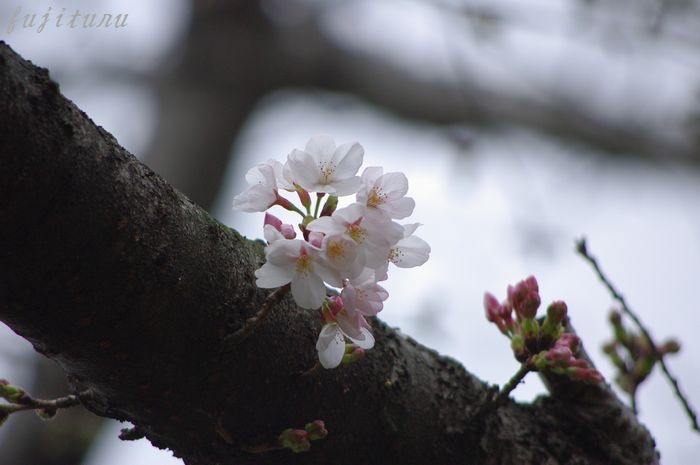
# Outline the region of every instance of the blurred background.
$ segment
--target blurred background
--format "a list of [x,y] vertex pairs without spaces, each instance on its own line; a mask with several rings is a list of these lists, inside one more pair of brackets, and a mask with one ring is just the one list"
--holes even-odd
[[[420,269],[392,271],[387,287],[391,295],[380,317],[425,344],[460,361],[473,373],[491,383],[503,384],[517,369],[506,339],[483,317],[482,296],[487,289],[503,299],[507,285],[534,273],[544,302],[566,300],[573,323],[601,372],[611,381],[615,372],[599,348],[612,334],[606,318],[613,301],[586,263],[574,252],[574,239],[587,236],[590,249],[659,342],[672,335],[682,342],[682,352],[666,360],[695,406],[700,406],[700,344],[696,286],[700,285],[700,2],[692,0],[353,0],[226,0],[33,0],[8,0],[0,3],[0,38],[36,64],[49,68],[63,91],[98,124],[111,131],[126,148],[226,224],[255,239],[262,236],[262,214],[233,213],[230,207],[233,196],[245,188],[244,174],[252,165],[272,157],[282,161],[293,148],[302,148],[310,136],[324,131],[341,143],[357,139],[366,149],[365,165],[406,172],[417,206],[411,220],[424,223],[417,233],[432,245],[431,260]],[[0,431],[0,465],[182,464],[166,451],[158,451],[146,441],[122,442],[117,439],[119,424],[73,408],[46,425],[30,413],[13,415]],[[639,389],[639,414],[656,439],[665,465],[697,464],[700,440],[659,372]],[[3,326],[0,332],[0,375],[40,396],[54,397],[66,394],[64,376],[53,364],[37,356],[28,343]],[[517,399],[527,401],[546,391],[534,375],[514,392]],[[121,27],[85,27],[87,14],[121,16]]]

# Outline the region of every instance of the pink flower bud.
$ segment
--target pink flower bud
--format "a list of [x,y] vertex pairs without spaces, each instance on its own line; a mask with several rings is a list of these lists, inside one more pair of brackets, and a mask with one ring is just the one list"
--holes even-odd
[[676,353],[680,351],[680,345],[678,341],[674,340],[668,340],[657,350],[663,354],[672,353]]
[[571,358],[568,362],[568,366],[583,368],[590,368],[590,364],[585,360],[583,359]]
[[331,216],[337,208],[338,201],[338,197],[331,195],[326,201],[320,215],[321,217],[326,216]]
[[573,358],[573,355],[569,347],[556,346],[544,353],[544,357],[549,361],[553,362],[557,362],[557,364],[564,364],[561,362],[566,362]]
[[562,323],[566,317],[567,313],[567,305],[562,301],[555,301],[550,304],[547,309],[547,319],[554,324]]
[[304,189],[298,185],[295,184],[296,190],[297,193],[301,203],[307,210],[307,212],[311,205],[311,199],[309,193]]
[[330,296],[332,297],[328,297],[328,303],[329,309],[334,316],[336,315],[343,309],[344,305],[342,298],[339,296]]
[[339,296],[326,297],[322,305],[320,310],[322,321],[326,324],[336,323],[336,315],[342,311],[344,307],[343,299]]
[[484,294],[483,304],[486,312],[486,316],[487,320],[493,323],[500,319],[499,310],[500,305],[496,298],[488,292]]
[[315,247],[320,249],[322,245],[323,237],[324,239],[324,234],[320,232],[316,231],[311,231],[309,234],[308,241],[311,245]]
[[568,347],[574,355],[577,354],[580,348],[580,338],[576,335],[572,333],[563,333],[555,343],[555,347]]
[[325,438],[329,434],[325,427],[325,423],[321,420],[316,420],[312,422],[305,425],[305,430],[308,432],[310,441],[317,440]]
[[278,205],[288,210],[293,211],[298,211],[298,209],[288,200],[282,197],[275,191],[276,196],[276,200],[274,204],[272,205]]
[[296,237],[296,233],[293,226],[289,224],[281,224],[280,228],[279,230],[286,239],[293,239]]
[[294,453],[304,452],[309,450],[311,446],[309,440],[309,434],[306,430],[292,429],[290,428],[283,431],[279,436],[278,441],[281,447],[290,449]]
[[536,279],[531,276],[513,286],[508,286],[508,300],[515,310],[519,317],[524,318],[534,318],[541,302],[538,292],[538,285]]
[[573,367],[566,370],[567,375],[572,379],[576,380],[581,381],[588,384],[598,384],[603,382],[604,380],[603,376],[596,370],[592,368],[587,368]]
[[360,347],[353,344],[346,346],[346,351],[342,359],[342,363],[345,364],[354,363],[362,358],[366,355],[366,351]]
[[282,223],[280,219],[273,215],[266,212],[265,214],[264,221],[264,225],[272,225],[276,230],[281,231]]

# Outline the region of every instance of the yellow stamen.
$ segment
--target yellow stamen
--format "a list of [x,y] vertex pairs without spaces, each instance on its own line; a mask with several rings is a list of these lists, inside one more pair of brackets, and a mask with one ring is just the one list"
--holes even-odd
[[367,204],[368,207],[373,207],[375,208],[385,203],[385,199],[386,195],[379,192],[378,188],[373,188],[368,195]]
[[342,243],[335,241],[328,244],[326,252],[329,258],[336,259],[345,257],[345,249]]
[[313,269],[310,257],[306,253],[302,253],[302,255],[297,259],[295,269],[297,274],[304,275],[308,275]]
[[352,225],[347,229],[347,233],[356,243],[361,244],[364,240],[366,236],[365,230],[358,225]]

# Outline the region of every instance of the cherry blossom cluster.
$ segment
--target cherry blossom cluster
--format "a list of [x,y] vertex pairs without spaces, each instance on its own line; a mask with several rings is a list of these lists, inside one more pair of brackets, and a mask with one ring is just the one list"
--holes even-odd
[[541,324],[535,317],[541,302],[537,280],[531,276],[513,286],[508,286],[506,300],[501,303],[490,293],[484,295],[484,305],[487,319],[496,325],[500,331],[510,339],[515,358],[535,371],[547,371],[565,375],[572,379],[594,384],[602,382],[603,376],[585,360],[576,358],[581,346],[580,339],[574,334],[564,332],[564,325],[567,313],[567,305],[561,301],[555,301],[548,306],[546,316]]
[[[381,311],[389,293],[377,283],[387,280],[389,263],[405,269],[421,265],[429,258],[430,246],[414,234],[420,223],[400,224],[395,221],[410,217],[415,206],[414,199],[407,197],[408,183],[406,176],[399,172],[385,173],[382,167],[367,167],[359,177],[358,172],[363,162],[364,150],[357,141],[337,146],[330,136],[321,135],[310,138],[304,150],[292,150],[284,164],[273,159],[253,167],[246,175],[249,188],[234,198],[233,208],[248,212],[264,212],[276,205],[302,216],[298,225],[299,239],[295,228],[269,213],[265,214],[264,229],[266,263],[255,272],[257,287],[274,288],[290,284],[292,296],[302,308],[319,309],[324,324],[316,345],[321,365],[329,369],[358,359],[375,344],[367,319]],[[338,197],[355,195],[355,202],[343,208],[338,208]],[[285,192],[297,195],[301,208],[280,194]],[[341,290],[339,296],[327,297],[327,286]]]

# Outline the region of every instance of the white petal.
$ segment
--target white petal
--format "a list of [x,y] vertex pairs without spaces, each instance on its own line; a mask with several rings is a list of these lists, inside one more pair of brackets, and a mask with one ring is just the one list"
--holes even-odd
[[413,224],[408,224],[402,225],[404,229],[404,233],[403,237],[406,238],[410,236],[416,231],[418,227],[422,226],[422,224],[420,223],[411,223]]
[[338,326],[345,335],[354,340],[364,340],[364,336],[362,332],[363,327],[362,324],[365,320],[359,313],[353,311],[352,314],[349,313],[346,306],[346,310],[337,314],[335,318]]
[[327,192],[337,196],[342,196],[351,195],[357,193],[361,186],[361,181],[359,177],[355,176],[350,178],[338,180],[333,181],[330,185],[325,187],[325,190],[318,190],[321,192]]
[[350,283],[355,286],[362,287],[366,285],[375,283],[375,273],[374,269],[370,268],[364,268],[359,274],[350,279]]
[[365,266],[369,267],[373,269],[378,269],[382,267],[386,261],[389,255],[390,251],[390,247],[386,246],[379,246],[374,243],[370,242],[365,242],[363,249],[364,250]]
[[333,287],[342,287],[342,282],[344,277],[344,273],[342,273],[326,262],[328,261],[324,259],[320,259],[315,262],[314,265],[315,272],[322,280],[328,284]]
[[365,186],[369,190],[373,186],[377,179],[383,175],[383,167],[366,167],[361,176],[362,181]]
[[383,208],[390,217],[394,219],[402,219],[407,217],[411,215],[415,207],[415,202],[413,198],[408,197],[404,197],[382,205]]
[[365,207],[358,203],[354,203],[348,206],[337,210],[333,213],[332,218],[337,222],[342,224],[347,223],[353,224],[358,220],[364,215],[365,211]]
[[301,252],[301,247],[305,247],[305,242],[300,240],[295,239],[293,240],[285,239],[283,240],[278,240],[273,242],[265,249],[266,259],[268,262],[279,266],[285,266],[293,269]]
[[285,239],[281,232],[276,229],[275,227],[270,224],[264,225],[264,237],[267,242],[271,244],[276,241],[281,239]]
[[399,224],[393,221],[387,220],[381,221],[377,221],[378,218],[374,216],[367,216],[361,225],[367,230],[368,234],[367,241],[376,244],[377,246],[389,248],[395,245],[400,240],[403,238],[404,228]]
[[344,228],[333,220],[333,218],[328,216],[324,216],[310,222],[306,227],[308,230],[321,232],[327,235],[333,235],[338,234],[344,232]]
[[376,183],[381,191],[387,195],[387,201],[391,201],[396,200],[405,196],[408,190],[408,181],[405,175],[399,172],[385,173]]
[[278,266],[267,262],[259,269],[255,271],[256,281],[256,285],[261,288],[274,288],[282,286],[290,282],[294,275],[294,269],[292,268]]
[[327,369],[331,369],[336,367],[341,363],[345,350],[345,342],[342,333],[336,324],[326,324],[322,329],[317,342],[316,347],[319,356],[319,360],[322,366]]
[[267,162],[273,169],[277,187],[280,189],[284,189],[288,191],[292,191],[295,190],[291,180],[287,179],[285,172],[286,164],[283,166],[281,162],[270,158]]
[[382,301],[388,300],[389,294],[387,290],[382,287],[378,285],[376,285],[375,289],[375,293],[376,291],[378,296]]
[[416,236],[409,236],[409,237],[401,240],[396,246],[392,260],[395,265],[402,268],[409,268],[419,266],[423,264],[428,260],[431,249],[427,242]]
[[288,177],[294,179],[300,186],[309,191],[315,191],[315,187],[320,177],[320,172],[317,164],[312,155],[306,152],[294,149],[289,155],[287,163],[288,165]]
[[310,272],[304,273],[296,273],[291,281],[291,288],[292,294],[296,302],[300,307],[310,309],[316,309],[321,307],[326,294],[326,289],[323,281],[317,274]]
[[334,151],[332,162],[336,165],[334,178],[343,179],[354,177],[357,173],[363,162],[364,150],[362,146],[356,142],[343,144]]
[[368,329],[363,327],[361,330],[362,333],[361,338],[357,338],[349,337],[351,341],[363,349],[367,350],[373,348],[375,343],[375,340],[372,334]]
[[[375,270],[375,278],[377,282],[379,282],[386,281],[388,278],[388,274],[389,262],[385,260],[383,264]],[[387,296],[388,298],[388,293]]]
[[276,201],[276,196],[273,190],[262,184],[255,184],[236,196],[233,201],[233,207],[234,209],[246,212],[263,212],[272,206]]
[[311,138],[306,144],[305,151],[312,155],[316,162],[323,161],[330,161],[336,149],[336,144],[331,136],[324,134],[320,134]]

